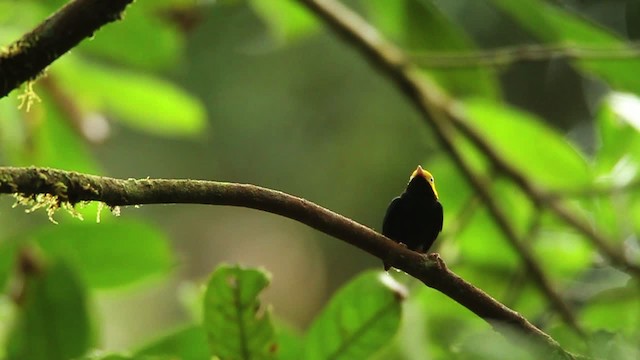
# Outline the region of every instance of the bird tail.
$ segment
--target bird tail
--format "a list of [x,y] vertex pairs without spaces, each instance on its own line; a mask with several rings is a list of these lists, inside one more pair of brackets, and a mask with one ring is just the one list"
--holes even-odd
[[388,271],[391,267],[391,265],[387,264],[389,263],[383,262],[385,272],[386,271]]

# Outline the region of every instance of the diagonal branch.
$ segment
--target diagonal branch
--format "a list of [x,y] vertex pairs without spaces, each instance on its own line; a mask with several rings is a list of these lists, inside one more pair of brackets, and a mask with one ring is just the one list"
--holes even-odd
[[106,24],[120,19],[124,10],[134,0],[72,0],[44,21],[34,29],[12,44],[6,49],[0,52],[0,98],[4,97],[21,84],[26,81],[34,79],[41,74],[48,65],[74,47],[84,39],[92,36],[101,27]]
[[486,321],[506,336],[511,336],[514,329],[525,335],[548,354],[548,358],[576,359],[574,355],[562,349],[556,341],[515,312],[464,280],[449,270],[437,254],[423,255],[403,247],[371,229],[309,201],[281,192],[252,185],[209,181],[152,179],[118,179],[43,168],[26,168],[0,167],[0,194],[18,193],[23,196],[35,198],[37,194],[48,194],[54,196],[59,203],[73,204],[84,201],[101,201],[110,206],[127,206],[131,205],[181,203],[237,206],[256,209],[280,215],[297,221],[344,241],[377,257],[421,280],[424,284],[445,294]]
[[516,251],[537,286],[568,325],[578,334],[584,334],[577,322],[570,308],[555,290],[532,254],[525,242],[520,238],[504,212],[491,194],[489,184],[484,177],[476,172],[464,157],[455,143],[456,135],[450,120],[451,114],[449,108],[453,106],[452,100],[435,85],[421,75],[420,70],[409,62],[402,51],[386,40],[371,26],[356,14],[338,2],[330,0],[298,0],[357,48],[363,52],[366,57],[392,80],[404,93],[434,130],[444,148],[470,183],[486,206],[494,220],[504,233],[509,243]]

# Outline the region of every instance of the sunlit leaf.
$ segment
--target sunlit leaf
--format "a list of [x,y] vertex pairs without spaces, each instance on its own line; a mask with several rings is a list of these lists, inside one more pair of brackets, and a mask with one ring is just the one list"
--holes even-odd
[[568,231],[552,230],[548,231],[542,230],[538,235],[534,241],[533,248],[540,262],[547,273],[552,274],[555,279],[570,279],[588,268],[589,265],[593,263],[593,249],[585,239],[574,232]]
[[455,240],[459,243],[461,261],[465,263],[473,264],[477,266],[488,266],[496,268],[505,269],[515,268],[519,262],[517,255],[505,238],[504,235],[486,208],[482,208],[475,212],[466,226],[458,235]]
[[70,267],[61,262],[55,262],[41,272],[27,275],[25,280],[24,301],[20,306],[18,317],[7,342],[7,359],[52,360],[66,360],[80,356],[88,349],[91,344],[92,333],[88,314],[86,290],[82,283]]
[[52,72],[61,80],[61,84],[87,107],[113,114],[119,120],[134,128],[159,135],[172,136],[192,136],[197,134],[204,128],[206,117],[204,106],[199,100],[193,97],[177,86],[159,78],[135,72],[100,65],[79,60],[70,56],[67,56],[52,67]]
[[289,42],[303,38],[318,29],[318,23],[316,18],[306,9],[292,1],[253,0],[248,3],[250,3],[256,12],[267,24],[273,35],[279,40]]
[[204,325],[212,354],[223,359],[240,359],[244,360],[255,359],[275,359],[277,349],[275,333],[269,309],[262,306],[257,296],[269,285],[269,276],[263,271],[236,266],[222,265],[214,271],[207,285],[204,301]]
[[166,21],[161,20],[158,13],[147,10],[141,6],[142,2],[133,4],[126,9],[124,21],[119,21],[104,27],[97,32],[91,40],[85,41],[79,46],[78,50],[107,58],[114,61],[147,69],[161,69],[176,64],[179,56],[182,52],[183,40],[177,30]]
[[640,169],[640,120],[638,116],[640,112],[640,99],[632,94],[612,93],[604,99],[601,103],[596,116],[599,144],[595,159],[596,168],[601,176],[601,183],[621,186],[626,184],[636,177]]
[[387,275],[372,271],[364,273],[348,283],[334,295],[330,302],[312,324],[307,334],[304,358],[309,360],[318,359],[365,359],[382,347],[393,337],[399,326],[401,314],[401,302],[405,295],[403,287]]
[[465,102],[464,110],[471,121],[474,129],[481,134],[487,143],[491,146],[516,169],[525,174],[535,183],[545,185],[549,188],[564,189],[590,184],[592,177],[585,158],[565,139],[534,116],[503,105],[477,99]]

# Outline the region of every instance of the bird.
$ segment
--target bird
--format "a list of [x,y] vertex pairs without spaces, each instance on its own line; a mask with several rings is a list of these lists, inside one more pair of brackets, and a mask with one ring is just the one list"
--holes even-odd
[[[383,219],[382,234],[394,241],[401,244],[412,250],[425,254],[431,247],[442,230],[443,220],[443,209],[439,199],[433,175],[418,165],[416,170],[412,173],[405,191],[399,196],[394,198],[390,203]],[[383,261],[385,272],[392,266]]]

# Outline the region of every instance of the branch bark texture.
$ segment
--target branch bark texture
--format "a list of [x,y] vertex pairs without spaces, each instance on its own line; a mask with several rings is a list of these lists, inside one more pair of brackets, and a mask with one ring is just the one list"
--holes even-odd
[[23,82],[37,78],[47,66],[86,38],[91,37],[99,28],[108,23],[121,19],[124,9],[134,0],[73,0],[53,14],[34,29],[12,44],[5,50],[0,53],[0,98],[6,96]]
[[551,358],[574,359],[573,355],[567,352],[553,339],[516,312],[510,309],[450,271],[437,254],[423,255],[403,247],[369,228],[307,200],[281,192],[252,185],[209,181],[153,179],[118,179],[43,168],[26,168],[0,167],[0,194],[18,193],[24,196],[34,196],[38,194],[49,194],[57,197],[59,201],[73,204],[84,201],[101,201],[110,206],[124,206],[148,204],[201,204],[239,206],[274,213],[300,222],[359,248],[420,280],[426,285],[443,293],[480,317],[507,336],[513,335],[514,330],[547,351]]

